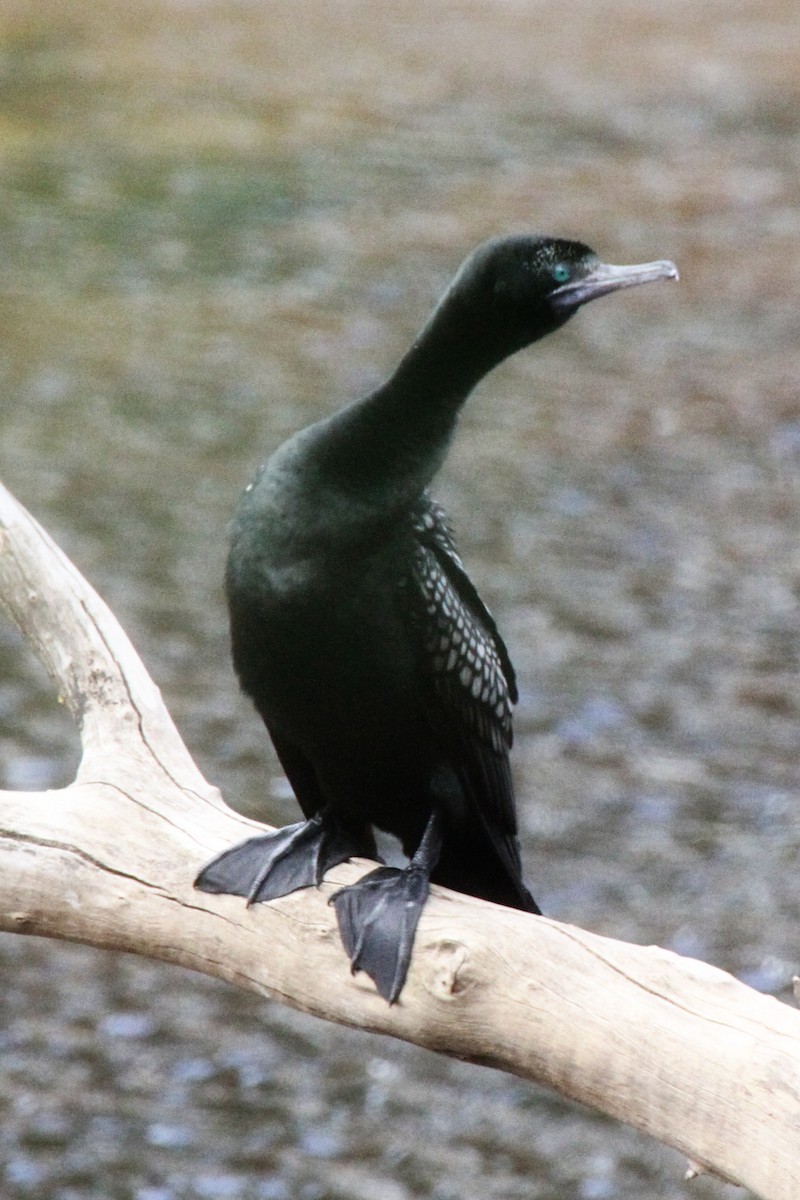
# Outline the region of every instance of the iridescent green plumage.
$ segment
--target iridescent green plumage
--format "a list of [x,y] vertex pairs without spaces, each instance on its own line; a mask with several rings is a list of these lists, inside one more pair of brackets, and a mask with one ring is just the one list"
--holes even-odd
[[225,851],[199,874],[197,887],[264,901],[319,882],[326,870],[353,855],[374,856],[373,825],[397,836],[410,860],[408,868],[380,867],[334,897],[342,937],[355,969],[365,969],[390,1003],[398,998],[405,979],[417,924],[431,881],[533,913],[539,911],[523,881],[510,768],[511,708],[517,697],[513,669],[497,627],[464,570],[442,512],[426,492],[445,457],[461,406],[480,379],[504,358],[561,326],[581,303],[611,290],[677,274],[670,263],[609,269],[582,243],[521,236],[487,243],[470,256],[390,380],[372,394],[295,435],[274,453],[245,492],[235,516],[226,579],[234,663],[241,683],[264,720],[307,821]]

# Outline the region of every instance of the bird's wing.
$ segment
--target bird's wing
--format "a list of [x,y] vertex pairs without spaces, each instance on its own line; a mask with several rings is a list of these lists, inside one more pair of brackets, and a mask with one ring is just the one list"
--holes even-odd
[[507,754],[512,742],[512,705],[517,699],[515,677],[506,649],[492,617],[465,572],[441,508],[426,498],[414,515],[413,614],[422,672],[426,680],[430,717],[456,751],[456,769],[479,818],[494,841],[501,840],[504,857],[509,853],[518,868],[519,858],[516,843],[516,814]]

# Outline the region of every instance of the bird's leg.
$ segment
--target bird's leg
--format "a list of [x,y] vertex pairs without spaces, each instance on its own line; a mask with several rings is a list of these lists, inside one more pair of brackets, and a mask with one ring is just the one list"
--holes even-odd
[[433,811],[418,848],[406,868],[381,867],[367,874],[357,882],[336,892],[330,899],[335,906],[342,941],[351,960],[352,973],[363,970],[372,978],[380,994],[391,1004],[397,1000],[405,982],[418,921],[429,891],[430,876],[438,861],[442,838],[440,817]]
[[351,857],[375,857],[375,847],[371,831],[364,829],[351,829],[336,819],[329,809],[323,809],[306,821],[288,826],[266,835],[252,838],[225,851],[205,866],[195,880],[194,887],[209,893],[239,895],[247,898],[248,905],[275,899],[302,888],[318,885],[326,871]]

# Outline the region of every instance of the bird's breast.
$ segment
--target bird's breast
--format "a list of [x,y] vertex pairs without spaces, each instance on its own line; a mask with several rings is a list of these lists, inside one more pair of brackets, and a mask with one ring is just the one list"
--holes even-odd
[[263,563],[256,582],[229,571],[228,593],[234,661],[240,681],[267,721],[280,726],[287,736],[303,741],[358,725],[365,730],[389,725],[392,711],[398,719],[419,705],[416,657],[402,606],[402,592],[393,570],[380,563],[322,564],[311,559],[282,564]]

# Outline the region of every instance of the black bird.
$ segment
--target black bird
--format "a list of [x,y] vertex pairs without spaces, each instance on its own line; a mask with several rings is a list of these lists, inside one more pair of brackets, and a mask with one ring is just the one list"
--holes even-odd
[[234,664],[243,690],[253,699],[307,820],[230,848],[203,869],[195,883],[202,891],[247,896],[248,902],[267,901],[320,882],[326,870],[353,856],[376,858],[373,825],[397,836],[410,860],[406,869],[382,866],[332,897],[352,970],[364,969],[391,1004],[404,985],[417,922],[432,882],[535,914],[539,910],[523,881],[509,759],[516,686],[510,658],[492,617],[466,573],[442,511],[426,490],[445,458],[461,406],[477,383],[500,361],[561,326],[583,303],[621,288],[678,276],[674,264],[664,261],[625,267],[605,265],[582,243],[537,236],[518,236],[486,242],[468,258],[392,377],[367,397],[295,434],[273,454],[246,489],[235,515],[226,576]]

